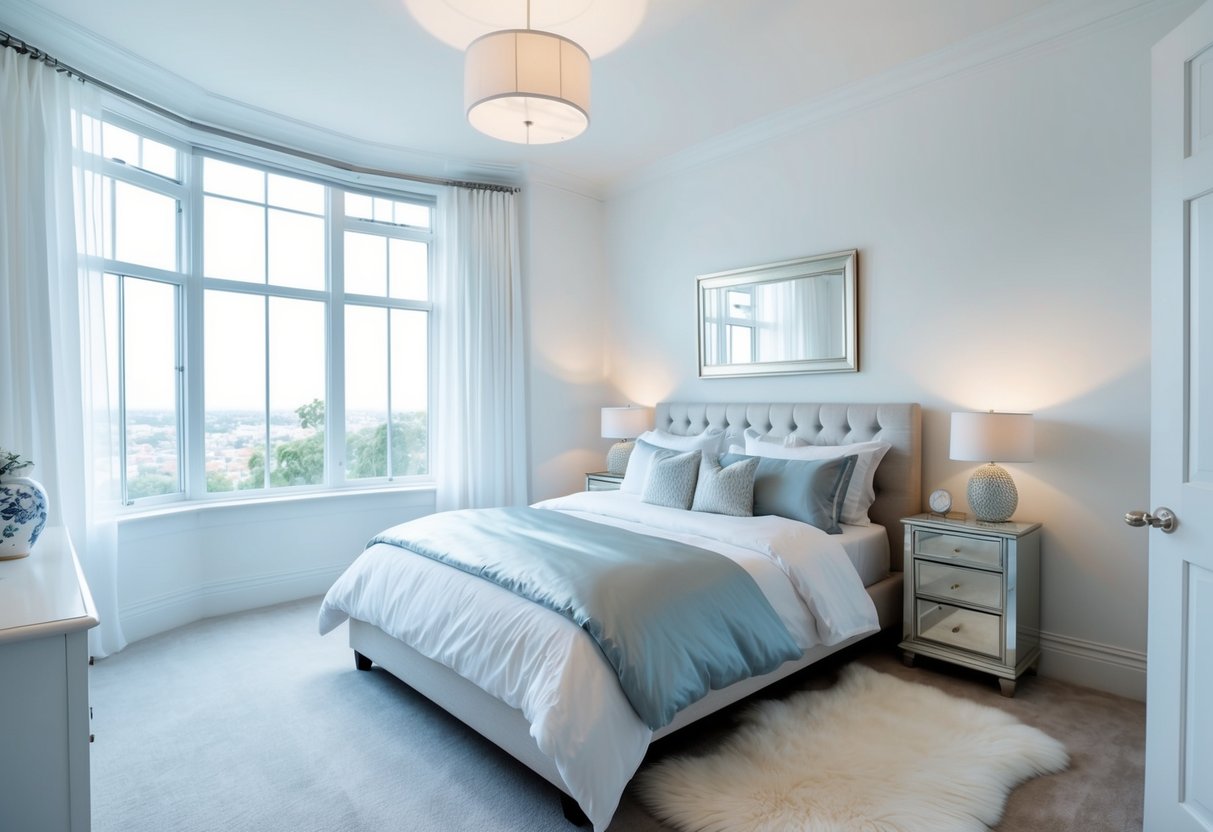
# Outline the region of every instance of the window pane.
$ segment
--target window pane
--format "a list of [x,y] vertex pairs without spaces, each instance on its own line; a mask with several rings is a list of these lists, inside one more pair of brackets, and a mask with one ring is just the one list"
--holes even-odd
[[204,297],[205,421],[205,468],[208,493],[263,487],[263,480],[254,474],[265,471],[265,299],[254,295],[208,290]]
[[344,237],[345,291],[349,293],[383,296],[387,290],[387,241],[384,237],[346,231]]
[[729,351],[729,363],[740,364],[752,363],[752,329],[747,326],[730,326],[726,328],[730,338]]
[[728,313],[730,317],[748,319],[753,317],[753,307],[752,309],[753,298],[749,292],[728,291],[727,294]]
[[389,243],[390,289],[391,297],[419,300],[426,300],[428,296],[428,245],[422,242],[407,240],[391,239]]
[[346,216],[368,220],[373,218],[373,201],[372,197],[360,194],[347,192],[344,196]]
[[[113,208],[114,180],[109,177],[102,177],[102,217],[101,221],[103,246],[102,247],[102,257],[109,259],[114,258],[114,223]],[[86,181],[92,178],[86,176]]]
[[346,478],[351,480],[387,476],[387,419],[388,409],[387,372],[387,309],[347,305],[345,325],[346,337],[345,375],[346,413]]
[[406,202],[395,202],[395,223],[429,229],[431,224],[429,206]]
[[325,212],[325,189],[322,185],[276,174],[268,174],[268,190],[269,204],[279,207],[321,215]]
[[394,222],[394,205],[393,201],[385,198],[376,197],[372,199],[374,203],[373,219],[378,222],[383,222],[390,223]]
[[140,161],[139,144],[139,137],[135,134],[110,123],[103,123],[102,128],[102,155],[106,158],[117,160],[132,166],[139,166]]
[[265,209],[216,197],[206,197],[204,201],[204,275],[211,277],[260,283],[265,283]]
[[[100,138],[100,122],[89,115],[81,115],[78,129],[77,124],[73,119],[73,139],[80,147],[82,151],[92,154],[99,154]],[[80,132],[76,134],[77,128]]]
[[153,140],[144,138],[142,142],[142,152],[141,167],[149,171],[175,180],[179,178],[177,168],[177,151],[172,147]]
[[166,270],[175,270],[177,257],[177,204],[175,199],[125,182],[117,181],[113,183],[114,193],[114,257],[119,260]]
[[269,299],[270,401],[270,440],[272,448],[271,485],[276,486],[316,485],[324,483],[325,355],[325,303],[274,297]]
[[233,164],[206,157],[204,161],[203,179],[204,191],[262,203],[265,199],[265,173],[258,169]]
[[127,497],[133,499],[180,492],[178,412],[178,373],[176,369],[177,313],[176,286],[126,276],[124,283],[126,434]]
[[413,310],[391,310],[391,363],[393,428],[392,441],[392,476],[425,475],[428,471],[428,437],[427,433],[428,385],[428,354],[427,313]]
[[119,284],[120,278],[112,274],[104,274],[102,289],[106,379],[96,392],[104,392],[105,399],[98,401],[98,411],[94,417],[101,423],[93,425],[100,441],[107,441],[108,447],[94,461],[97,467],[94,483],[108,483],[114,490],[105,496],[118,501],[122,496],[115,491],[120,481],[121,457],[121,434],[119,383]]
[[325,248],[324,219],[269,208],[268,214],[269,230],[269,280],[273,284],[308,289],[323,290],[325,286]]

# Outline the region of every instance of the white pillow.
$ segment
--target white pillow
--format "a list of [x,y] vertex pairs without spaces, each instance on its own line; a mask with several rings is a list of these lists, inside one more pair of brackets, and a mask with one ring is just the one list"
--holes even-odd
[[786,459],[826,459],[856,454],[857,460],[843,504],[840,521],[852,525],[871,525],[867,512],[874,500],[874,478],[877,466],[891,447],[888,442],[872,441],[842,445],[810,445],[791,448],[760,440],[746,433],[746,451],[747,455]]
[[744,437],[748,444],[751,440],[776,447],[795,448],[808,446],[810,443],[795,434],[789,434],[783,437],[778,437],[767,435],[761,435],[753,428],[747,428],[744,432]]
[[711,429],[703,433],[689,436],[676,435],[658,430],[647,431],[637,438],[635,447],[630,455],[620,491],[637,494],[642,494],[654,453],[657,449],[666,449],[682,452],[696,450],[700,450],[706,455],[718,455],[724,439],[724,432],[719,429]]

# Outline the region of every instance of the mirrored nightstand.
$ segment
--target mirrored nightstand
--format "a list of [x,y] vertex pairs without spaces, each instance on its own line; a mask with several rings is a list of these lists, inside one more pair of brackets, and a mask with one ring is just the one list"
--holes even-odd
[[1015,522],[989,523],[923,514],[901,520],[906,527],[905,542],[904,623],[902,647],[904,663],[912,665],[917,655],[928,656],[997,675],[1003,696],[1013,696],[1019,675],[1036,668],[1039,661],[1040,565],[1040,524]]

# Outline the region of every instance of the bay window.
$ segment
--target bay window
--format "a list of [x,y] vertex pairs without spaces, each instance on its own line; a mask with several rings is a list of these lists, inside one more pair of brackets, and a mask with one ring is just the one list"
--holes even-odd
[[94,268],[104,287],[110,400],[119,458],[112,461],[128,505],[427,480],[429,473],[430,332],[434,200],[426,195],[358,190],[314,175],[193,148],[108,116],[98,132],[101,146],[82,148],[100,157],[102,256]]

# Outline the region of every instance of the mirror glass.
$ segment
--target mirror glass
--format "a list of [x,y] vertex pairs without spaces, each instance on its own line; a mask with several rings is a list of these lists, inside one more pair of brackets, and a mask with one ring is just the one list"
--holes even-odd
[[699,282],[700,376],[856,371],[855,304],[855,251],[851,251],[701,276]]

